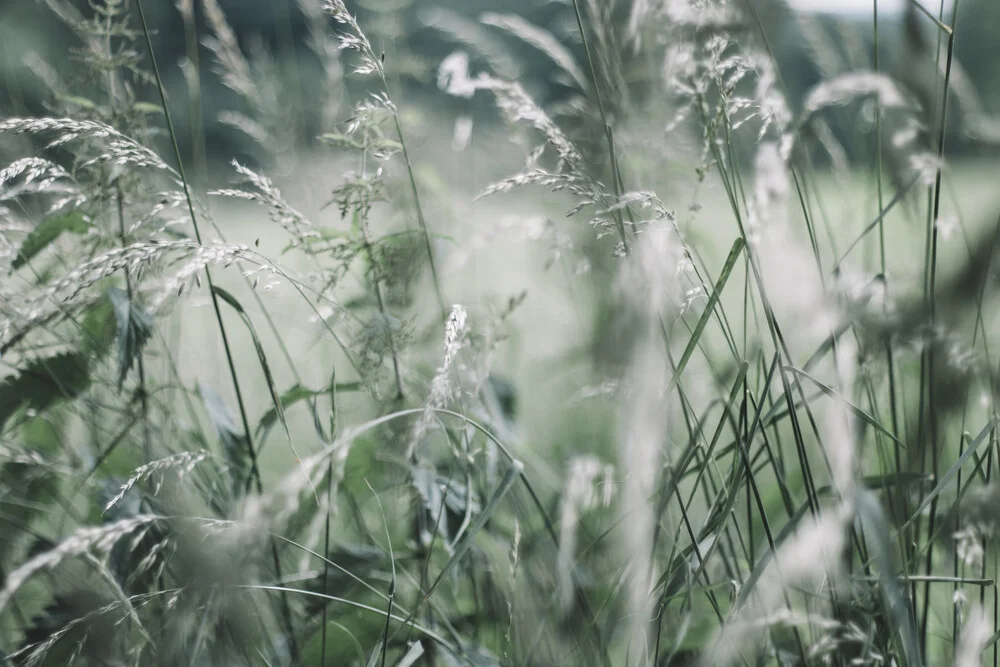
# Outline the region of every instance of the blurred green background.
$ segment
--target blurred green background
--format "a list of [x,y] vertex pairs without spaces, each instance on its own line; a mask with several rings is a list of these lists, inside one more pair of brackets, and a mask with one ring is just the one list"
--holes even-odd
[[[460,103],[435,93],[437,65],[460,46],[442,23],[477,24],[484,11],[518,15],[548,31],[582,59],[582,50],[570,5],[564,0],[541,2],[510,0],[500,4],[483,0],[360,0],[346,3],[366,28],[376,50],[383,51],[396,83],[426,106]],[[793,106],[799,106],[811,86],[839,72],[872,68],[874,48],[873,12],[796,11],[783,0],[749,0],[780,66],[781,81]],[[74,58],[83,57],[76,38],[47,0],[0,0],[0,115],[44,115],[47,77],[59,77],[79,88]],[[319,64],[306,45],[308,22],[296,0],[218,0],[244,51],[270,52],[288,83],[287,112],[303,145],[324,130],[315,96],[310,95],[310,78],[320,76]],[[960,0],[957,10],[955,59],[958,84],[977,94],[976,104],[989,113],[1000,109],[1000,77],[996,73],[1000,57],[997,32],[1000,27],[1000,4],[994,0]],[[190,132],[189,102],[181,65],[189,52],[181,13],[173,0],[146,2],[162,74],[168,87],[182,132]],[[239,108],[239,101],[212,70],[211,54],[202,42],[199,48],[202,116],[209,156],[227,162],[231,157],[253,160],[237,133],[217,122],[219,110]],[[561,84],[552,61],[508,34],[486,26],[482,34],[507,47],[516,65],[516,76],[544,106],[562,100],[572,89]],[[883,1],[879,24],[880,68],[893,73],[905,72],[912,64],[902,59],[899,45],[906,30],[896,3]],[[984,155],[987,142],[973,141],[955,129],[946,145],[953,155]],[[200,2],[193,2],[198,35],[202,40],[211,33]],[[493,118],[488,100],[470,102],[462,111]],[[838,1],[799,0],[794,5],[845,9]],[[931,13],[943,11],[949,23],[952,9],[932,0],[924,0]],[[922,38],[933,46],[937,37],[924,21]],[[72,0],[83,9],[87,0]],[[825,51],[817,58],[817,44]]]

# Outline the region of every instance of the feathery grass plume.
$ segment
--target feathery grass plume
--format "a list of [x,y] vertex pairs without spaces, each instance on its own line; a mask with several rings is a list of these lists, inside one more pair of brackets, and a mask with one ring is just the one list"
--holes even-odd
[[269,178],[251,170],[234,160],[231,165],[242,178],[246,189],[222,189],[211,191],[209,195],[235,198],[254,202],[266,208],[272,222],[283,228],[292,238],[293,247],[308,245],[308,239],[318,238],[320,234],[313,230],[310,222],[287,202],[280,191]]
[[463,306],[455,303],[445,325],[445,333],[442,351],[442,361],[432,381],[430,391],[424,402],[424,410],[412,429],[406,451],[406,459],[412,460],[418,457],[418,450],[433,425],[435,417],[434,411],[443,407],[452,399],[456,390],[454,382],[453,364],[458,354],[465,344],[465,338],[468,332],[467,325],[467,312]]
[[983,564],[986,555],[985,545],[989,545],[1000,529],[995,512],[996,503],[1000,500],[1000,487],[995,482],[986,485],[963,490],[963,495],[950,510],[945,520],[958,559],[968,567],[977,567]]
[[516,60],[508,53],[508,49],[489,31],[485,29],[478,23],[467,19],[455,12],[443,7],[428,7],[420,9],[419,16],[425,24],[449,36],[463,47],[482,57],[489,65],[494,75],[505,80],[515,80],[519,77],[521,69]]
[[213,36],[205,39],[205,46],[215,55],[218,71],[226,86],[260,109],[260,95],[253,77],[250,64],[242,52],[236,37],[217,0],[202,0],[201,5],[205,16],[212,30]]
[[[25,645],[7,657],[12,663],[32,667],[48,664],[59,657],[53,654],[64,640],[75,639],[76,647],[70,651],[70,659],[76,659],[82,654],[107,660],[109,656],[124,652],[118,643],[106,641],[127,618],[127,612],[122,611],[123,603],[119,601],[106,602],[102,596],[88,591],[75,591],[69,594],[57,596],[44,612],[33,619],[33,624],[25,633]],[[56,627],[46,636],[47,626],[63,620],[67,621],[60,627]]]
[[930,130],[918,103],[910,91],[896,80],[886,75],[868,71],[856,71],[843,74],[817,85],[807,94],[797,126],[796,135],[800,137],[803,128],[814,126],[821,128],[825,127],[819,119],[823,112],[832,108],[843,107],[860,100],[874,99],[881,110],[884,142],[884,159],[890,168],[890,175],[897,189],[902,189],[915,174],[928,186],[932,183],[940,165],[937,156],[930,151],[928,134]]
[[651,586],[655,579],[652,543],[656,519],[652,502],[656,473],[661,465],[660,454],[667,436],[668,369],[661,346],[669,337],[669,328],[664,338],[659,335],[662,321],[670,323],[678,311],[682,298],[676,279],[677,269],[684,254],[683,246],[670,224],[662,223],[647,229],[639,238],[638,245],[630,261],[623,263],[617,282],[618,292],[627,310],[624,315],[630,325],[623,332],[627,363],[621,390],[619,468],[623,477],[621,507],[626,516],[623,525],[622,556],[627,569],[628,651],[644,664],[650,659],[653,649],[649,633],[653,607]]
[[[15,160],[0,171],[0,201],[8,200],[21,196],[27,192],[46,192],[50,191],[55,182],[61,179],[71,180],[72,176],[61,166],[43,158],[32,157]],[[21,187],[14,189],[5,187],[16,179],[23,181]]]
[[[842,583],[842,553],[845,542],[845,518],[838,508],[833,508],[805,521],[777,552],[749,593],[741,595],[746,601],[731,612],[725,623],[709,642],[700,659],[700,665],[718,667],[742,663],[755,655],[760,642],[772,622],[796,618],[794,612],[790,618],[782,609],[792,612],[786,605],[788,591],[803,587],[824,588]],[[822,599],[817,596],[814,605]]]
[[503,81],[482,73],[471,82],[478,89],[489,91],[494,95],[497,105],[507,122],[514,124],[524,121],[540,133],[546,139],[546,144],[554,150],[558,157],[557,172],[567,171],[571,175],[581,179],[586,172],[582,154],[566,135],[542,108],[538,106],[519,83]]
[[25,582],[37,573],[54,569],[64,562],[75,557],[87,555],[94,551],[108,554],[119,541],[161,520],[161,517],[153,515],[139,515],[102,526],[93,526],[81,527],[51,550],[39,554],[28,560],[12,571],[8,573],[4,587],[0,592],[0,611],[6,609]]
[[608,507],[612,502],[615,490],[613,466],[604,463],[595,456],[578,456],[570,459],[564,489],[560,499],[559,536],[557,563],[558,590],[560,609],[565,614],[572,607],[576,594],[573,574],[576,569],[578,523],[585,513],[597,507]]
[[515,609],[514,602],[517,591],[517,575],[521,554],[521,533],[520,522],[515,519],[514,530],[509,557],[509,573],[511,593],[507,602],[507,608],[509,620],[504,638],[504,660],[510,660],[514,642]]
[[437,73],[437,85],[439,89],[452,96],[464,98],[471,98],[476,90],[475,84],[469,76],[469,55],[463,51],[455,51],[441,61]]
[[308,38],[308,45],[319,60],[324,78],[324,85],[320,86],[319,116],[321,127],[325,130],[334,126],[340,112],[344,94],[343,69],[339,54],[340,50],[337,43],[329,37],[327,21],[322,0],[297,0],[298,7],[307,20]]
[[123,270],[138,276],[155,264],[163,262],[170,264],[185,262],[176,272],[163,280],[161,288],[150,296],[148,305],[151,311],[156,311],[165,304],[168,298],[177,294],[206,266],[212,264],[228,266],[239,260],[254,261],[248,247],[240,244],[230,245],[220,243],[204,246],[188,241],[146,241],[108,250],[85,262],[48,284],[14,308],[14,312],[0,320],[0,332],[23,329],[42,323],[51,322],[53,317],[68,317],[67,305],[77,303],[82,295],[105,279]]
[[262,148],[270,159],[280,161],[286,158],[295,146],[296,124],[289,114],[287,106],[290,94],[286,81],[274,59],[259,40],[249,44],[246,56],[217,0],[201,0],[201,6],[214,36],[204,39],[204,44],[212,53],[215,59],[215,70],[226,86],[241,98],[249,112],[230,110],[219,112],[219,121],[241,132]]
[[105,153],[95,159],[94,164],[111,164],[143,166],[149,166],[174,172],[154,152],[110,126],[98,121],[85,121],[68,118],[26,118],[15,117],[0,120],[0,134],[56,135],[45,147],[49,149],[61,147],[68,143],[84,139],[103,139]]
[[181,477],[192,471],[197,464],[209,457],[207,452],[183,452],[147,463],[134,470],[132,474],[121,486],[117,494],[109,500],[104,508],[105,513],[121,501],[133,486],[141,481],[155,477],[160,477],[152,489],[153,496],[157,493],[162,482],[162,475],[168,471],[175,471]]
[[789,195],[791,190],[788,166],[778,146],[770,142],[760,144],[756,157],[753,199],[750,204],[747,233],[760,270],[767,296],[779,318],[794,321],[803,326],[794,343],[796,351],[813,350],[818,342],[835,330],[841,319],[841,314],[827,294],[823,278],[811,253],[798,242],[789,222]]
[[347,28],[340,35],[340,50],[347,50],[356,52],[360,59],[353,72],[360,76],[366,76],[375,75],[384,79],[385,74],[384,65],[382,58],[376,55],[367,37],[360,27],[355,18],[347,9],[343,0],[323,0],[323,9],[337,22]]
[[957,643],[953,664],[954,667],[979,667],[983,664],[981,658],[993,633],[989,622],[982,608],[977,605],[973,609],[966,620]]
[[679,1],[668,4],[668,15],[673,17],[675,38],[665,51],[663,73],[666,88],[676,101],[677,111],[665,127],[669,134],[689,120],[699,121],[703,142],[703,159],[707,162],[710,154],[718,160],[729,160],[732,154],[724,149],[715,154],[717,148],[742,145],[740,136],[735,131],[747,123],[757,124],[757,144],[769,134],[781,144],[782,157],[788,158],[793,146],[789,131],[793,115],[778,85],[778,71],[772,57],[751,40],[738,38],[745,29],[745,19],[731,3]]
[[581,92],[586,93],[590,87],[589,79],[584,73],[572,53],[549,32],[537,26],[514,14],[501,14],[493,12],[486,12],[479,17],[481,23],[507,31],[538,50],[550,59],[563,72],[568,75]]

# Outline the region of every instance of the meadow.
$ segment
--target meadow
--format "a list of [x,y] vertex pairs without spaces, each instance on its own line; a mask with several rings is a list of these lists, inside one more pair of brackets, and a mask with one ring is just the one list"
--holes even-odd
[[[0,665],[544,666],[997,665],[1000,634],[997,534],[997,273],[992,253],[1000,238],[996,119],[955,56],[958,2],[934,10],[913,2],[891,21],[872,3],[872,52],[843,54],[783,2],[691,0],[552,3],[549,28],[497,7],[472,19],[447,6],[421,5],[420,20],[447,55],[429,64],[401,47],[403,4],[299,0],[287,4],[305,30],[280,30],[275,45],[236,34],[238,13],[216,0],[181,0],[167,10],[147,0],[38,3],[76,37],[65,62],[49,63],[8,45],[45,91],[44,114],[31,113],[14,84],[0,101],[0,657]],[[774,52],[777,20],[803,34],[822,78],[793,97]],[[168,13],[183,27],[181,61],[162,61]],[[308,62],[282,60],[282,43]],[[548,64],[541,81],[525,63]]]

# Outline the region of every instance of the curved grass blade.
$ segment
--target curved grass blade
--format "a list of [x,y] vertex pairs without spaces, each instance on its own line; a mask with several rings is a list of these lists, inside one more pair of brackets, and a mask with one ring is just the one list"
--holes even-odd
[[918,667],[922,665],[920,646],[909,599],[906,594],[906,589],[895,574],[891,547],[888,540],[890,530],[881,507],[871,491],[860,489],[856,495],[857,513],[861,523],[868,547],[873,556],[877,566],[881,583],[880,587],[888,605],[903,656],[908,666]]
[[283,409],[281,398],[278,392],[262,343],[250,317],[238,300],[230,292],[214,284],[211,291],[236,310],[246,326],[252,338],[256,353],[262,369],[275,413],[285,432],[297,462],[302,462],[294,447]]
[[719,300],[721,292],[725,286],[745,244],[742,237],[738,237],[734,242],[713,291],[685,349],[678,362],[671,383],[671,387],[676,384],[692,355],[709,320]]
[[452,554],[432,584],[428,587],[412,610],[403,626],[408,625],[414,618],[421,605],[428,600],[441,582],[449,572],[465,555],[471,546],[473,541],[483,527],[496,510],[502,499],[523,473],[524,465],[520,460],[515,459],[488,503],[464,536],[455,547]]
[[847,408],[856,416],[863,421],[867,423],[886,436],[901,447],[906,447],[897,437],[876,419],[863,410],[852,403],[845,397],[831,387],[820,381],[804,370],[789,365],[784,368],[808,379],[820,389],[824,393],[830,397],[842,401]]
[[900,527],[900,531],[904,530],[912,524],[949,483],[968,459],[983,443],[987,441],[987,437],[995,426],[995,420],[990,419],[982,430],[951,467],[940,479],[935,487],[923,500],[908,520]]

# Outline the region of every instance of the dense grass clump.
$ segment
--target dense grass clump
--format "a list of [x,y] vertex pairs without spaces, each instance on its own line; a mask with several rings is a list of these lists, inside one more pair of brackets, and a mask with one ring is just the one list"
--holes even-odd
[[[552,8],[560,33],[499,8],[472,18],[441,6],[290,0],[277,46],[239,37],[218,0],[178,0],[186,58],[160,63],[149,0],[45,1],[78,38],[64,64],[29,60],[48,92],[47,115],[25,114],[12,96],[0,104],[0,304],[0,664],[21,665],[847,665],[995,665],[998,658],[998,466],[995,249],[1000,223],[989,166],[950,158],[955,136],[986,153],[995,123],[954,56],[956,13],[908,4],[887,72],[877,3],[872,3],[873,54],[834,50],[810,17],[764,0],[571,1]],[[802,36],[823,79],[792,100],[772,51],[777,24]],[[451,53],[437,64],[408,53],[398,31],[416,17]],[[210,153],[208,131],[238,135],[242,153],[230,162]],[[226,86],[228,108],[210,118],[202,93],[214,80]],[[525,54],[555,74],[544,86],[524,68]]]

